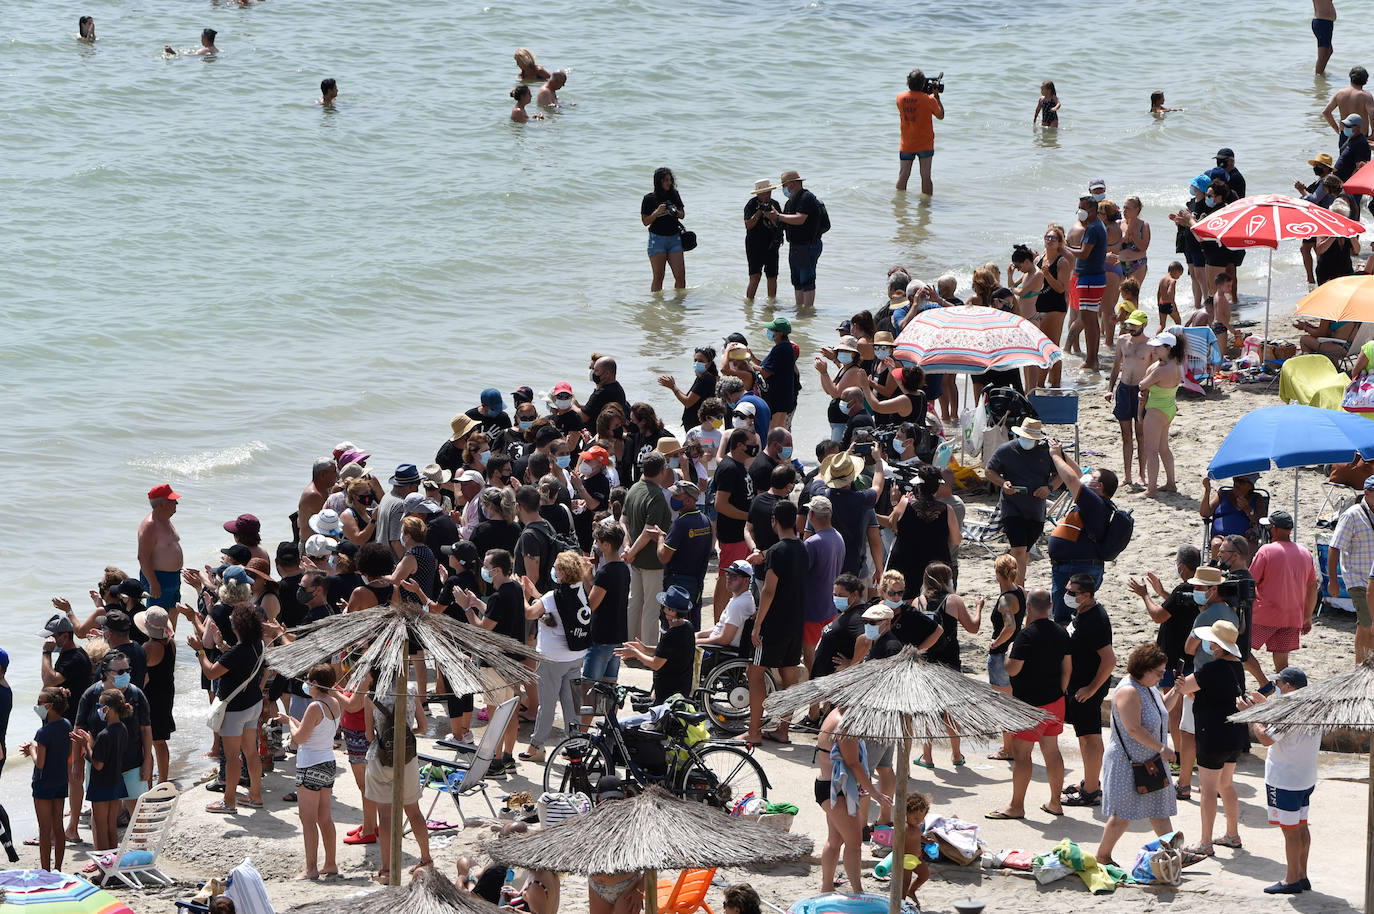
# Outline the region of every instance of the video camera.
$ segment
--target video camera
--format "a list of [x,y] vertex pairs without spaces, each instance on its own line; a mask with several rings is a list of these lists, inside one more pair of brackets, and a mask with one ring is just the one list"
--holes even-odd
[[927,94],[934,95],[940,95],[945,91],[944,76],[943,70],[934,77],[925,77],[923,85],[917,90]]

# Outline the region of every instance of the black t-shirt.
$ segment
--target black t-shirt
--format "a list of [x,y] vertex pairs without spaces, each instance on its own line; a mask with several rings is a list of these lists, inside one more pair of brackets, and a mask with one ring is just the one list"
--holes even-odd
[[[53,665],[54,671],[65,679],[61,685],[69,691],[70,695],[79,698],[92,683],[93,677],[91,661],[85,650],[79,647],[74,647],[59,653]],[[76,722],[77,700],[70,700],[64,716],[71,724]]]
[[905,646],[920,646],[934,633],[942,627],[934,620],[909,603],[903,603],[892,620],[891,633]]
[[520,534],[520,527],[514,522],[488,519],[478,523],[472,534],[471,541],[478,551],[479,557],[485,557],[486,553],[492,549],[502,549],[513,553]]
[[425,543],[436,556],[442,556],[441,547],[453,545],[461,539],[461,535],[457,525],[447,513],[439,513],[428,517]]
[[702,401],[715,396],[715,390],[719,375],[707,371],[700,374],[695,375],[689,393],[697,395],[698,399],[694,404],[683,409],[682,418],[682,423],[685,430],[690,431],[697,428],[700,424],[699,411]]
[[548,505],[541,505],[539,511],[541,517],[557,532],[561,534],[572,535],[574,531],[574,519],[569,508],[558,501]]
[[603,471],[582,479],[584,491],[588,497],[597,501],[595,508],[588,502],[580,514],[574,514],[574,525],[579,542],[584,552],[590,552],[593,545],[592,533],[596,511],[608,509],[611,485],[609,479]]
[[327,576],[325,581],[326,593],[326,602],[334,613],[340,613],[346,606],[351,595],[357,588],[363,586],[364,580],[361,574],[353,572]]
[[304,574],[298,572],[281,578],[278,596],[280,606],[278,621],[286,627],[291,628],[304,624],[308,615],[308,607],[297,600],[296,593]]
[[[1112,632],[1110,620],[1105,609],[1099,604],[1094,604],[1090,609],[1078,613],[1072,620],[1070,637],[1072,661],[1069,693],[1090,684],[1096,676],[1101,659],[1099,649],[1112,645]],[[1105,683],[1101,688],[1106,689]]]
[[761,450],[757,456],[751,461],[748,467],[748,473],[755,492],[760,493],[767,493],[771,486],[771,475],[774,468],[779,465],[779,461],[768,454],[767,450]]
[[89,783],[93,787],[111,787],[121,782],[124,769],[121,761],[125,756],[130,739],[129,732],[123,721],[109,723],[95,738],[91,758],[92,763],[102,763],[98,769],[92,764]]
[[[220,650],[226,650],[238,643],[237,635],[231,623],[231,618],[234,606],[220,602],[215,602],[209,611],[210,620],[214,622],[220,634],[222,643]],[[352,590],[344,595],[345,604]],[[362,580],[360,575],[358,581],[358,586],[362,586]]]
[[[717,491],[728,494],[728,503],[737,510],[747,514],[751,505],[754,492],[752,482],[743,464],[728,455],[720,461],[714,477]],[[729,517],[719,514],[717,518],[717,537],[719,542],[729,544],[743,541],[746,521]]]
[[535,584],[541,593],[551,589],[552,585],[551,571],[557,548],[553,538],[553,533],[548,522],[542,519],[526,526],[517,540],[514,555],[516,575],[526,574],[525,558],[534,558],[538,560],[539,574]]
[[671,625],[661,634],[653,656],[665,659],[664,664],[652,673],[654,701],[662,703],[674,694],[690,695],[695,651],[695,634],[690,622],[675,625]]
[[860,604],[847,609],[836,616],[823,628],[816,650],[810,678],[815,679],[835,672],[837,658],[852,659],[858,637],[864,634],[863,612],[867,609],[866,605]]
[[629,405],[622,385],[617,381],[610,381],[609,383],[596,387],[583,406],[589,418],[589,425],[594,428],[599,414],[608,404],[619,403],[628,418],[629,412]]
[[1010,677],[1013,697],[1037,707],[1048,705],[1063,697],[1062,680],[1062,662],[1070,647],[1070,638],[1062,627],[1050,619],[1042,618],[1027,624],[1013,642],[1008,655],[1010,659],[1024,661],[1020,673]]
[[[783,223],[779,222],[775,223],[765,218],[760,218],[753,228],[746,230],[745,244],[747,249],[762,250],[779,247],[783,239]],[[744,205],[744,220],[749,220],[762,208],[780,212],[777,202],[770,199],[766,201],[754,194]]]
[[805,614],[805,594],[809,565],[809,556],[802,541],[794,537],[780,540],[768,549],[765,558],[765,574],[775,574],[776,578],[771,605],[762,625],[764,638],[787,637],[795,630],[796,635],[801,635]]
[[797,354],[793,344],[788,340],[781,340],[774,345],[764,359],[762,367],[768,371],[765,401],[774,412],[792,412],[796,408],[798,375],[796,366]]
[[[667,203],[675,207],[679,213],[686,210],[676,189],[671,190],[650,192],[643,197],[641,205],[641,216],[647,216],[654,212],[661,203]],[[655,219],[648,227],[649,232],[656,235],[669,236],[679,234],[682,225],[676,215],[666,214]]]
[[1193,707],[1197,736],[1201,744],[1205,740],[1208,754],[1231,751],[1243,751],[1249,748],[1249,730],[1245,725],[1230,723],[1229,718],[1237,712],[1236,701],[1243,693],[1244,667],[1240,661],[1233,659],[1227,654],[1208,663],[1193,673],[1199,687],[1194,696]]
[[565,410],[555,410],[551,415],[554,426],[566,436],[584,429],[586,425],[582,419],[580,414],[575,408]]
[[784,210],[786,214],[806,213],[808,219],[801,225],[785,224],[786,239],[791,244],[807,244],[819,239],[819,200],[810,190],[802,188],[799,192],[788,198]]
[[879,660],[894,656],[906,646],[890,631],[883,634],[871,644],[866,660]]
[[263,699],[259,685],[261,670],[259,663],[263,648],[261,644],[251,645],[240,643],[221,655],[218,661],[227,670],[218,682],[217,695],[226,699],[241,683],[248,682],[243,688],[228,704],[228,711],[244,711]]
[[460,471],[463,465],[463,448],[459,443],[446,439],[436,452],[435,461],[440,467],[453,473]]
[[116,646],[111,646],[110,650],[116,651],[125,655],[129,659],[131,683],[141,689],[146,683],[146,675],[147,663],[145,651],[142,646],[132,641]]
[[621,644],[629,640],[627,614],[631,572],[628,564],[621,560],[605,564],[594,573],[593,584],[605,590],[602,600],[592,614],[592,639],[595,644]]
[[493,415],[484,414],[479,406],[466,410],[465,415],[479,423],[478,430],[493,438],[504,430],[512,427],[512,422],[509,414],[504,412]]
[[1168,655],[1167,668],[1174,669],[1186,660],[1184,648],[1201,608],[1193,599],[1193,586],[1185,581],[1176,586],[1163,603],[1162,608],[1169,613],[1169,618],[1160,624],[1157,633],[1157,645]]
[[487,603],[484,615],[497,621],[493,631],[511,638],[523,645],[525,638],[525,601],[522,587],[513,580],[508,580],[491,595]]
[[470,571],[450,573],[440,586],[436,602],[445,607],[444,614],[461,622],[467,623],[466,606],[460,607],[458,603],[459,593],[464,590],[475,592],[476,584],[476,576]]
[[753,536],[756,548],[760,551],[765,552],[778,541],[771,525],[771,521],[773,509],[780,500],[780,496],[764,491],[753,499],[750,505],[748,523],[753,525]]

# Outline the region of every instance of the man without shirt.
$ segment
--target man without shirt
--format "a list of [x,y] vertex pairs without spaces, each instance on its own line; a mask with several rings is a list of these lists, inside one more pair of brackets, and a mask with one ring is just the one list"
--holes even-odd
[[298,500],[297,517],[298,542],[302,549],[314,531],[309,526],[310,519],[321,511],[338,478],[338,466],[332,457],[322,457],[315,460],[312,466],[311,481],[303,490]]
[[1313,16],[1311,27],[1317,43],[1317,52],[1315,71],[1316,75],[1322,75],[1333,51],[1332,37],[1337,16],[1333,0],[1313,0]]
[[160,484],[149,490],[150,513],[140,523],[137,534],[137,552],[142,588],[150,594],[149,604],[171,609],[179,602],[181,573],[184,558],[178,533],[171,522],[181,496],[173,490],[169,484]]
[[[1346,141],[1342,131],[1342,122],[1351,114],[1358,114],[1364,123],[1370,123],[1374,113],[1374,94],[1365,88],[1368,78],[1367,69],[1361,66],[1354,66],[1349,73],[1350,85],[1336,92],[1322,111],[1322,116],[1338,137],[1338,150],[1344,146]],[[1339,110],[1339,120],[1334,114]]]
[[217,55],[219,51],[214,43],[217,35],[216,29],[204,28],[201,35],[201,47],[194,49],[178,52],[170,46],[165,46],[164,51],[170,55],[195,56]]
[[563,88],[567,81],[567,74],[565,70],[560,69],[554,71],[538,92],[536,102],[539,106],[548,107],[559,107],[560,103],[557,97],[557,90]]
[[1121,428],[1125,485],[1132,486],[1132,460],[1133,440],[1142,480],[1145,475],[1145,463],[1139,423],[1139,384],[1149,364],[1149,348],[1144,330],[1149,318],[1144,311],[1136,310],[1125,321],[1127,332],[1120,335],[1115,344],[1115,358],[1105,397],[1109,403],[1114,401],[1113,413]]

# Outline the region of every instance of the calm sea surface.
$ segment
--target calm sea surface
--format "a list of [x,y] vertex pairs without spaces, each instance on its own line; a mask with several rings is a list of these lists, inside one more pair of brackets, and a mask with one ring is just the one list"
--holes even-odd
[[[1344,77],[1314,78],[1307,11],[1269,0],[1245,3],[1243,29],[1205,55],[1193,40],[1198,5],[1175,0],[1114,4],[1108,30],[1075,2],[772,2],[467,4],[395,0],[330,4],[90,0],[81,6],[11,3],[0,26],[0,187],[5,223],[0,283],[5,319],[0,339],[0,461],[15,497],[0,518],[0,618],[16,699],[10,751],[32,734],[41,626],[59,593],[87,612],[86,593],[106,563],[136,571],[134,535],[150,485],[169,480],[185,497],[177,521],[191,562],[208,561],[228,539],[218,525],[245,510],[264,518],[269,545],[281,538],[312,459],[345,438],[373,451],[375,466],[429,462],[453,415],[487,386],[548,388],[566,378],[585,396],[587,352],[615,353],[627,389],[676,421],[679,407],[652,379],[664,371],[690,376],[691,350],[742,327],[753,339],[776,311],[792,318],[804,354],[832,338],[837,320],[883,299],[886,267],[902,262],[921,278],[970,272],[1072,215],[1080,188],[1103,176],[1113,199],[1140,195],[1155,231],[1146,301],[1173,251],[1172,211],[1219,146],[1233,146],[1252,193],[1289,191],[1315,152],[1336,150],[1319,110]],[[745,304],[741,212],[754,180],[796,167],[831,210],[815,314],[794,315],[784,269],[782,304]],[[898,125],[893,100],[913,66],[947,73],[946,120],[937,126],[934,202],[894,192]],[[687,294],[651,295],[639,203],[657,165],[673,167],[700,249],[688,255]],[[576,104],[540,123],[510,124],[511,52],[521,44],[571,75],[562,99]],[[188,754],[203,741],[203,701],[185,668],[178,749]],[[1063,104],[1060,130],[1041,134],[1030,125],[1041,79],[1054,78]],[[821,392],[809,372],[797,424],[802,454],[822,432]],[[1291,300],[1302,287],[1296,246],[1276,255],[1276,300]],[[194,47],[204,26],[219,30],[217,59],[163,59],[161,46]],[[24,765],[4,778],[11,814],[30,818]],[[1339,22],[1332,74],[1353,66],[1353,20]],[[1263,295],[1263,257],[1252,253],[1242,272],[1242,293]],[[1158,121],[1146,112],[1152,88],[1188,111]],[[79,13],[94,15],[100,40],[91,48],[73,39]],[[336,111],[313,104],[324,76],[340,83]],[[1113,34],[1137,50],[1107,52]]]

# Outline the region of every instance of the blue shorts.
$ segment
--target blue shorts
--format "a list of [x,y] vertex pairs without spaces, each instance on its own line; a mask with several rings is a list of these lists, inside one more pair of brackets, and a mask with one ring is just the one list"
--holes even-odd
[[814,291],[816,286],[817,263],[822,251],[822,242],[818,240],[810,243],[789,244],[789,263],[792,286],[799,291]]
[[899,159],[902,161],[910,161],[918,159],[928,159],[933,157],[934,153],[934,149],[929,149],[910,153],[906,152],[899,152]]
[[614,654],[615,649],[621,645],[614,644],[594,644],[586,650],[581,676],[585,679],[613,682],[617,680],[621,660]]
[[123,779],[125,787],[126,795],[128,799],[136,799],[148,790],[147,782],[143,779],[139,768],[135,768],[127,771],[123,772]]
[[1308,822],[1309,805],[1315,786],[1302,790],[1291,790],[1279,788],[1266,784],[1265,789],[1269,824],[1278,825],[1283,828],[1293,828]]
[[1138,385],[1127,385],[1123,383],[1118,383],[1114,396],[1113,416],[1120,422],[1134,421],[1138,418],[1139,410],[1139,397],[1140,391]]
[[660,254],[680,253],[684,251],[680,235],[660,235],[650,232],[648,235],[647,252],[650,257]]
[[987,669],[990,685],[997,687],[1011,687],[1010,677],[1005,668],[1006,653],[990,653],[987,658]]
[[1334,28],[1334,21],[1315,18],[1311,20],[1311,28],[1319,48],[1331,48]]
[[[180,600],[180,587],[182,579],[180,571],[156,571],[155,573],[161,589],[161,597],[148,600],[147,606],[158,606],[171,611]],[[140,573],[139,580],[145,592],[150,592],[149,583],[144,574]]]

